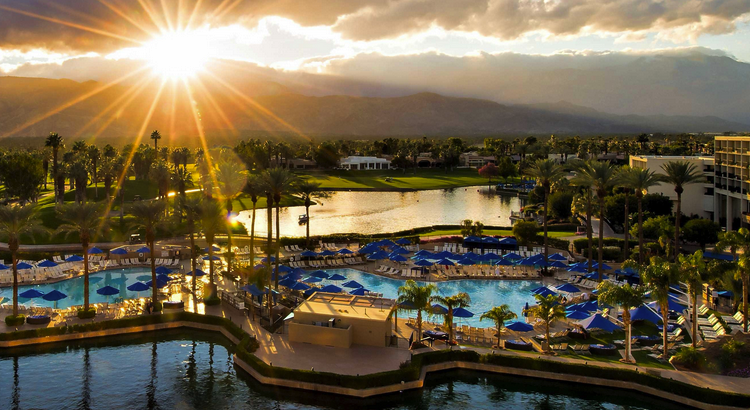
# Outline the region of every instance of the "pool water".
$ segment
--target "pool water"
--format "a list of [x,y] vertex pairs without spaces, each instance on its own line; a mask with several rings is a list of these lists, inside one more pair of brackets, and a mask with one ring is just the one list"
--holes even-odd
[[[90,303],[99,303],[112,302],[117,298],[133,299],[139,297],[147,297],[151,295],[150,290],[143,292],[130,292],[126,287],[141,280],[146,281],[151,280],[151,273],[150,268],[126,268],[106,271],[90,274]],[[53,290],[57,290],[69,296],[57,302],[57,308],[61,309],[83,304],[84,289],[84,280],[82,276],[55,283],[40,285],[27,285],[19,286],[19,294],[29,289],[36,289],[42,292],[47,293]],[[28,306],[35,306],[52,307],[56,304],[40,298],[31,299],[19,298],[19,303]],[[106,286],[111,286],[120,290],[118,295],[108,297],[97,294],[96,290]],[[2,304],[12,303],[12,288],[0,288],[0,295],[8,299]]]
[[[532,304],[536,303],[531,290],[542,285],[542,281],[530,280],[489,280],[466,279],[460,280],[440,282],[434,282],[439,295],[448,296],[461,292],[467,292],[472,300],[468,310],[475,315],[470,318],[456,318],[456,323],[479,327],[492,327],[494,323],[479,320],[481,314],[501,304],[508,304],[511,309],[522,320],[522,311],[526,303]],[[331,269],[325,271],[330,274],[337,273],[345,276],[349,280],[354,280],[360,283],[369,291],[381,293],[387,298],[398,298],[398,287],[405,285],[405,281],[381,276],[352,269]],[[334,284],[340,287],[345,281],[335,282],[324,280],[321,285]],[[442,319],[435,318],[440,322]],[[353,290],[348,288],[344,290]]]
[[677,406],[649,397],[611,390],[472,372],[451,372],[429,375],[424,389],[364,400],[262,386],[232,364],[232,347],[220,335],[195,331],[189,334],[175,330],[134,335],[116,339],[109,338],[0,351],[0,408],[5,409],[311,409],[401,409],[405,410],[510,409],[549,409],[676,410]]

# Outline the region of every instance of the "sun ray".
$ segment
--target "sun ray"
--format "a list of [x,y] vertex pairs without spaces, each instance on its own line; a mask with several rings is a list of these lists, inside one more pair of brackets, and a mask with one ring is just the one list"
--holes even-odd
[[134,92],[130,94],[126,101],[125,100],[118,110],[110,115],[108,119],[97,129],[91,137],[92,140],[98,138],[118,117],[121,110],[127,109],[130,105],[146,88],[153,79],[147,77],[139,87]]
[[166,6],[165,0],[160,0],[161,6],[162,7],[164,20],[166,21],[169,31],[174,31],[174,27],[171,20],[170,16],[170,12],[167,5]]
[[142,31],[151,37],[153,37],[158,34],[149,29],[145,27],[134,19],[130,17],[124,12],[107,1],[103,0],[97,0],[102,4],[121,17],[125,20],[129,22]]
[[201,93],[207,98],[213,109],[231,132],[236,135],[237,131],[231,121],[226,114],[221,108],[218,104],[215,99],[205,85],[200,79],[196,78],[194,81],[200,88]]
[[[211,19],[220,19],[223,17],[237,6],[245,0],[235,0],[233,3],[224,10],[219,10],[218,9],[212,14]],[[215,14],[220,12],[220,14],[216,15],[218,14]]]
[[15,13],[59,24],[105,36],[137,44],[143,44],[141,41],[124,36],[98,29],[62,20],[45,16],[38,14],[5,6],[0,5],[0,10],[4,10]]
[[161,33],[166,32],[163,26],[157,17],[156,13],[152,9],[150,4],[146,4],[145,0],[137,0],[141,7]]
[[[218,182],[215,176],[212,160],[206,140],[205,133],[198,114],[195,108],[195,105],[191,104],[191,108],[198,132],[200,142],[204,151],[210,178],[211,178],[213,187],[218,186]],[[191,102],[194,101],[192,89],[186,79],[182,79],[183,83],[188,94],[188,97]]]
[[202,0],[197,0],[190,15],[189,19],[185,27],[185,30],[190,30],[192,26],[194,18],[195,18],[199,11],[200,7],[202,3]]
[[184,5],[183,0],[178,0],[177,13],[177,30],[180,31],[183,29],[183,17]]
[[85,94],[77,97],[46,113],[38,116],[8,132],[0,136],[0,138],[4,138],[21,131],[43,120],[85,100],[110,88],[147,69],[147,67],[144,67],[106,84],[104,84]]

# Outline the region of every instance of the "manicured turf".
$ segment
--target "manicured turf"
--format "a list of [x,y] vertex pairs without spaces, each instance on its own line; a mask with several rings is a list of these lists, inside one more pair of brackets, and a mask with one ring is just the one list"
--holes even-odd
[[[446,172],[438,169],[418,169],[415,175],[413,170],[383,170],[361,171],[335,171],[308,173],[299,173],[300,176],[320,183],[323,188],[334,189],[411,189],[418,190],[437,189],[481,185],[488,185],[487,179],[478,175],[477,169],[458,169]],[[501,180],[494,178],[492,185],[496,185]],[[392,181],[385,181],[389,177]]]
[[[435,236],[460,236],[462,232],[458,229],[454,229],[452,230],[437,230],[421,234],[419,235],[424,237]],[[490,236],[512,236],[513,234],[511,230],[507,230],[485,229],[483,231],[483,235]],[[572,234],[569,232],[548,232],[548,236],[551,238],[566,237]]]

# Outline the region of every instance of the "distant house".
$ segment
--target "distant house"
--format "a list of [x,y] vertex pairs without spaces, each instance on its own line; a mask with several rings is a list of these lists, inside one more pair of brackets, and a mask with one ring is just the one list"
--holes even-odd
[[361,156],[349,156],[340,160],[340,167],[344,169],[353,170],[383,170],[391,168],[391,161],[384,158]]
[[479,168],[490,163],[496,163],[496,159],[495,156],[484,156],[478,155],[478,153],[474,151],[460,154],[459,159],[459,164],[462,166]]
[[298,158],[288,160],[289,168],[292,169],[302,169],[300,170],[308,169],[312,169],[317,167],[317,163],[313,160]]

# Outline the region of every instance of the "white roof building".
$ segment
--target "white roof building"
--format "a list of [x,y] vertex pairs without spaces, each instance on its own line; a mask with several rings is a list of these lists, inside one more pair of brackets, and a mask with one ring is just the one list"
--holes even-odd
[[373,170],[390,169],[391,161],[383,158],[359,156],[349,156],[340,160],[340,167],[349,170]]

